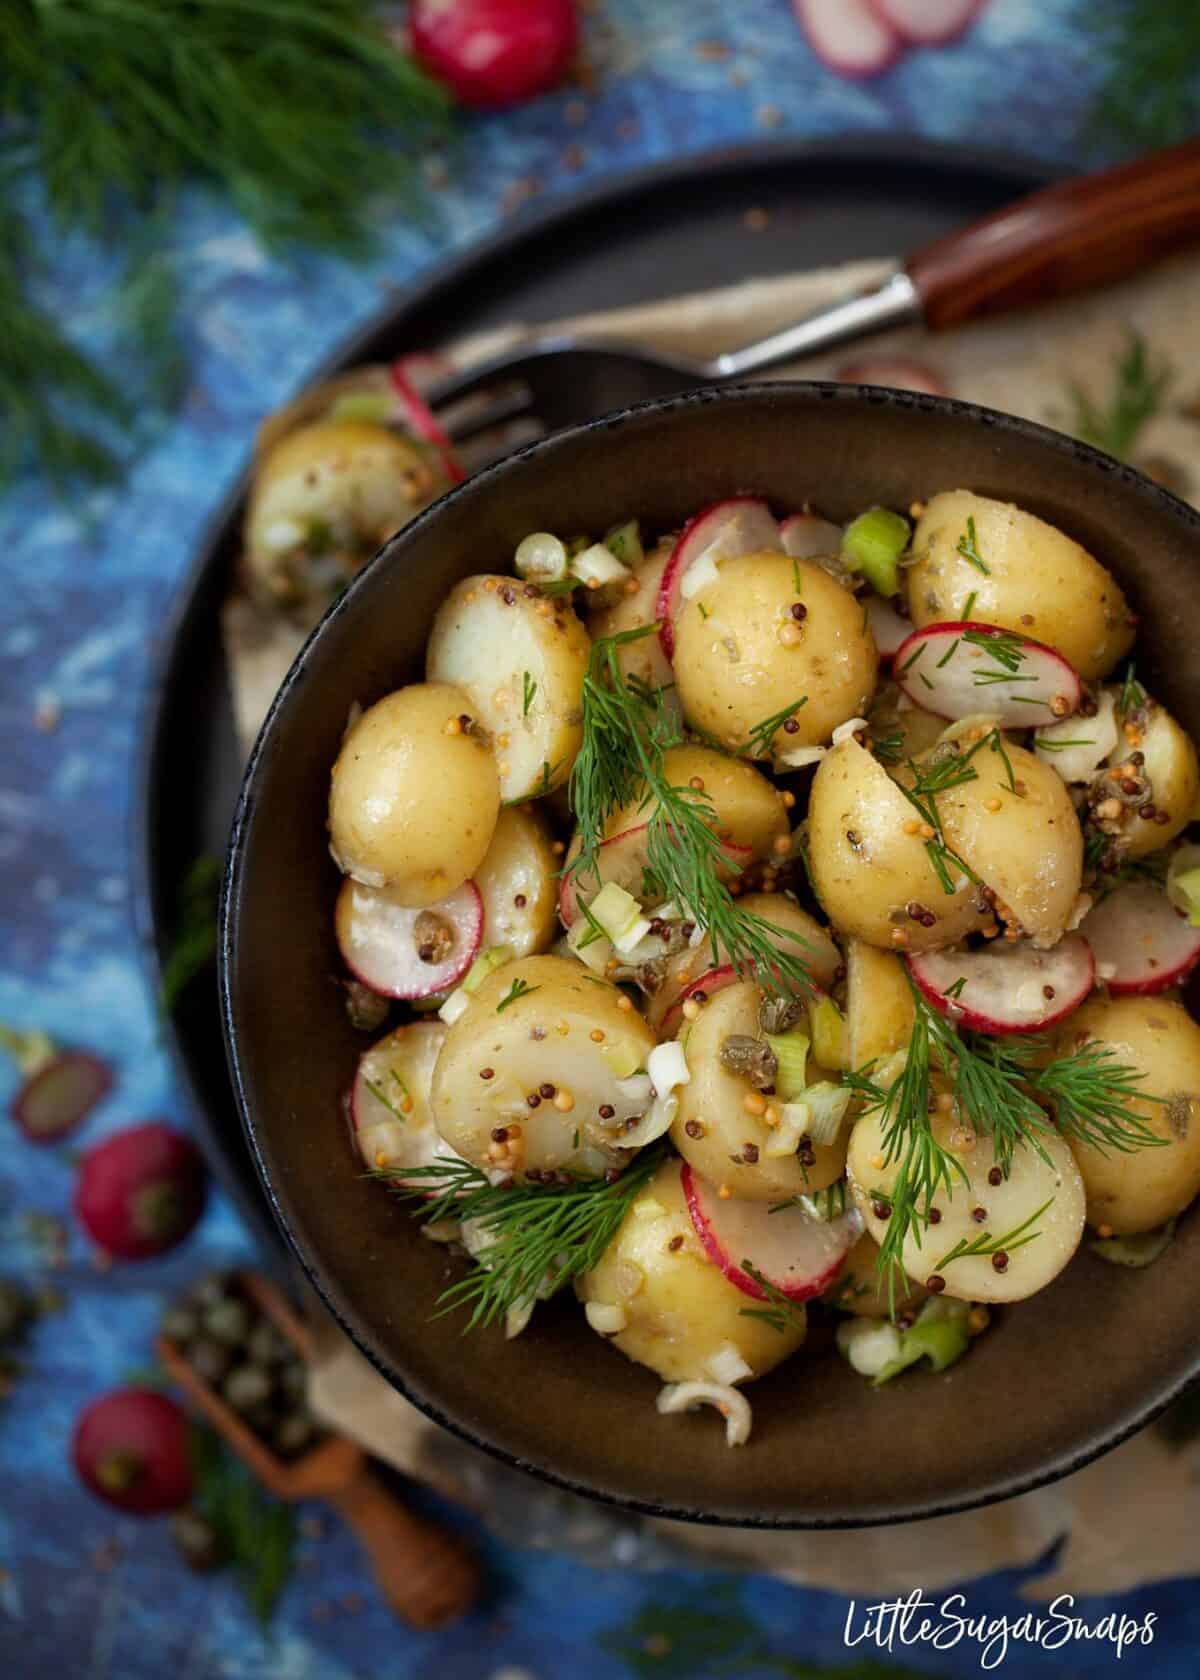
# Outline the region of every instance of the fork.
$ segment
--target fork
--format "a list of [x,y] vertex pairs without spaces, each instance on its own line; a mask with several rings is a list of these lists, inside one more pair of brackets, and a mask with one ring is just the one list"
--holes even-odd
[[474,467],[558,428],[644,399],[662,397],[702,385],[739,380],[897,326],[919,324],[937,331],[1116,281],[1200,237],[1200,138],[1114,168],[1042,189],[912,253],[876,286],[822,306],[788,327],[707,360],[660,353],[642,345],[566,336],[536,338],[438,382],[424,398],[452,444],[469,446]]

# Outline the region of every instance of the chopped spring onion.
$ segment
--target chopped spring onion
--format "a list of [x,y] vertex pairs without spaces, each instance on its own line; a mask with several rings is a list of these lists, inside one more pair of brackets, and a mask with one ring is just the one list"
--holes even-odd
[[639,522],[635,519],[611,527],[604,537],[604,546],[626,567],[631,569],[640,565],[644,559],[644,548],[641,537]]
[[601,1055],[609,1069],[618,1081],[628,1080],[638,1073],[642,1065],[642,1057],[640,1047],[632,1041],[628,1040],[616,1043],[607,1042],[600,1046]]
[[680,594],[683,599],[690,600],[704,588],[719,581],[719,572],[716,559],[711,553],[703,553],[687,567],[680,582]]
[[555,582],[565,579],[568,573],[568,553],[565,545],[558,537],[546,532],[536,532],[525,537],[515,550],[514,569],[517,575],[532,583]]
[[1174,1236],[1176,1222],[1172,1220],[1166,1224],[1149,1232],[1095,1239],[1089,1245],[1093,1252],[1110,1263],[1125,1267],[1139,1269],[1152,1263],[1160,1257],[1170,1245]]
[[839,1350],[857,1372],[872,1379],[875,1386],[880,1386],[923,1358],[928,1358],[934,1371],[943,1371],[965,1353],[970,1341],[968,1322],[971,1309],[967,1302],[936,1297],[926,1302],[915,1323],[903,1331],[886,1320],[862,1317],[851,1319],[839,1326],[836,1335]]
[[506,944],[487,948],[477,957],[462,983],[462,989],[471,995],[476,992],[490,973],[512,960],[514,955],[512,948]]
[[777,1070],[775,1081],[776,1093],[784,1104],[801,1100],[805,1095],[807,1084],[807,1064],[810,1047],[809,1035],[798,1031],[790,1031],[783,1034],[765,1034],[767,1044],[776,1058]]
[[810,1134],[812,1119],[812,1111],[806,1100],[781,1103],[778,1124],[772,1128],[763,1152],[768,1160],[783,1159],[795,1154],[802,1139]]
[[657,1411],[664,1415],[693,1410],[700,1404],[712,1405],[725,1419],[727,1446],[740,1446],[748,1440],[752,1425],[752,1414],[749,1402],[742,1393],[731,1385],[691,1381],[665,1385],[660,1391],[656,1401]]
[[725,1342],[707,1362],[704,1374],[717,1383],[733,1385],[753,1375],[753,1370],[732,1342]]
[[392,398],[385,392],[360,391],[344,393],[336,399],[329,414],[329,419],[335,423],[352,421],[384,424],[393,418],[395,410]]
[[1187,916],[1190,926],[1200,926],[1200,844],[1185,844],[1177,849],[1171,858],[1166,880],[1166,891],[1173,904]]
[[858,516],[843,532],[841,555],[843,562],[854,571],[861,572],[871,587],[882,597],[889,598],[900,592],[899,561],[910,541],[910,525],[904,517],[887,508],[875,507]]
[[466,1012],[471,1000],[470,994],[463,985],[449,995],[438,1010],[439,1018],[448,1026],[452,1025]]
[[646,1061],[646,1069],[656,1094],[665,1097],[678,1087],[689,1083],[691,1077],[683,1047],[676,1041],[667,1041],[656,1046],[649,1054]]
[[856,1372],[864,1376],[874,1378],[900,1357],[901,1334],[896,1327],[885,1320],[862,1317],[854,1317],[837,1326],[836,1339],[839,1351]]
[[809,1000],[808,1013],[813,1059],[822,1067],[832,1070],[841,1070],[846,1067],[845,1024],[842,1014],[834,1000],[826,994]]
[[591,919],[600,925],[617,950],[622,953],[630,952],[650,930],[650,924],[637,900],[616,882],[608,882],[599,891],[589,907]]
[[808,1134],[816,1145],[831,1145],[837,1140],[853,1094],[848,1087],[823,1081],[809,1086],[805,1091],[802,1099],[810,1111]]
[[570,572],[582,583],[589,587],[599,587],[622,580],[628,575],[625,566],[602,542],[589,546],[570,560]]

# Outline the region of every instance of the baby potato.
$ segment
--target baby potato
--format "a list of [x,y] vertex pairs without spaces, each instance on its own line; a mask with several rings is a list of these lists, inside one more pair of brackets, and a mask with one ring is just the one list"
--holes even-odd
[[649,1367],[667,1382],[706,1380],[711,1359],[731,1348],[750,1366],[752,1377],[762,1376],[802,1345],[805,1334],[802,1309],[789,1313],[782,1333],[761,1319],[745,1316],[748,1298],[723,1276],[696,1236],[681,1186],[679,1160],[668,1159],[635,1200],[599,1263],[576,1282],[579,1299],[622,1309],[626,1326],[608,1338],[629,1358]]
[[[687,745],[669,750],[664,756],[664,771],[672,787],[697,786],[706,795],[715,812],[718,834],[735,846],[751,851],[755,860],[768,858],[790,834],[788,810],[779,791],[761,772],[748,763],[704,746]],[[612,814],[605,825],[605,838],[611,838],[648,823],[654,807],[638,796]]]
[[1065,784],[1054,769],[1023,748],[1003,740],[993,731],[988,739],[981,723],[977,725],[978,741],[962,740],[976,778],[938,794],[936,803],[947,844],[997,897],[997,911],[1006,920],[1017,923],[1039,945],[1054,944],[1070,923],[1082,886],[1083,832]]
[[379,423],[359,420],[323,420],[299,426],[272,444],[259,462],[248,508],[245,530],[246,557],[252,588],[271,605],[322,607],[332,588],[318,588],[313,575],[323,568],[344,579],[350,576],[444,486],[430,459],[409,438]]
[[855,938],[846,942],[846,998],[845,1025],[847,1066],[854,1070],[907,1048],[916,1016],[912,991],[901,959]]
[[465,578],[450,592],[436,615],[427,646],[426,674],[429,681],[455,684],[471,697],[471,708],[493,737],[504,802],[542,796],[566,781],[582,740],[582,686],[591,648],[587,632],[564,598],[550,600],[515,578],[481,575]]
[[[1192,819],[1200,792],[1200,771],[1195,744],[1166,709],[1149,698],[1126,719],[1131,734],[1123,736],[1116,751],[1109,757],[1109,765],[1125,764],[1135,749],[1143,754],[1141,773],[1149,784],[1143,807],[1123,805],[1115,825],[1126,857],[1135,858],[1160,849],[1176,838]],[[1106,796],[1102,782],[1098,783],[1092,803]],[[1150,804],[1155,815],[1143,818],[1139,810]]]
[[[832,748],[819,764],[812,786],[809,810],[809,860],[816,894],[835,929],[881,948],[900,946],[912,952],[949,946],[981,927],[990,915],[977,899],[977,889],[965,879],[952,895],[945,894],[917,829],[917,813],[881,765],[852,737]],[[908,911],[912,904],[935,918],[929,926]]]
[[[663,572],[674,548],[674,542],[670,540],[659,544],[631,574],[631,580],[636,583],[636,591],[622,593],[613,604],[589,616],[587,628],[594,641],[654,624],[657,619],[657,603]],[[617,649],[616,658],[619,669],[626,678],[636,678],[653,690],[673,683],[673,672],[657,634],[648,634]]]
[[552,851],[550,833],[536,808],[521,806],[501,808],[490,847],[474,878],[484,903],[484,946],[507,946],[515,959],[546,950],[555,939],[559,862]]
[[1111,1151],[1107,1155],[1089,1143],[1068,1139],[1086,1189],[1088,1223],[1123,1236],[1152,1230],[1184,1211],[1200,1190],[1200,1029],[1180,1002],[1159,997],[1095,997],[1070,1016],[1056,1036],[1057,1053],[1065,1056],[1090,1040],[1112,1047],[1119,1063],[1133,1067],[1144,1076],[1141,1090],[1160,1101],[1129,1100],[1128,1113],[1148,1126],[1163,1143],[1126,1153]]
[[[993,1185],[988,1176],[997,1164],[991,1136],[972,1132],[950,1112],[932,1116],[933,1132],[962,1168],[950,1192],[940,1187],[931,1201],[939,1216],[936,1223],[909,1229],[901,1256],[906,1273],[924,1285],[932,1275],[942,1276],[947,1296],[981,1302],[1017,1301],[1047,1286],[1073,1256],[1084,1229],[1085,1187],[1068,1144],[1051,1128],[1039,1134],[1049,1160],[1027,1145],[1014,1149],[1009,1177]],[[900,1169],[897,1160],[879,1166],[885,1155],[879,1108],[864,1113],[851,1132],[847,1161],[851,1189],[869,1235],[878,1243],[884,1242],[889,1216],[887,1199]],[[998,1238],[1036,1215],[1037,1239],[1013,1250],[999,1269],[988,1254],[963,1255],[943,1265],[942,1260],[962,1241],[971,1243],[987,1232]],[[979,1207],[986,1212],[982,1222],[975,1217]]]
[[[1136,623],[1113,576],[1079,544],[1053,526],[1011,504],[958,490],[932,496],[917,524],[911,544],[915,562],[908,571],[910,612],[915,626],[963,618],[970,599],[970,621],[1002,627],[1044,643],[1060,652],[1088,682],[1109,673],[1132,645]],[[972,527],[977,561],[966,555]]]
[[[687,1033],[686,1052],[690,1081],[678,1091],[679,1106],[670,1136],[680,1154],[700,1175],[748,1200],[775,1202],[828,1187],[844,1174],[845,1144],[815,1145],[807,1139],[807,1150],[772,1157],[780,1129],[768,1125],[764,1112],[752,1113],[746,1104],[748,1097],[755,1108],[762,1100],[747,1078],[729,1072],[721,1063],[721,1047],[731,1035],[761,1036],[757,1014],[763,993],[753,981],[741,981],[713,995]],[[810,1068],[813,1083],[829,1076],[816,1067]]]
[[834,727],[866,711],[875,687],[879,655],[860,602],[816,563],[769,551],[722,561],[717,577],[686,602],[675,624],[674,671],[686,719],[732,751],[744,749],[754,727],[793,704],[804,702],[788,721],[796,728],[778,728],[763,748],[777,756],[791,748],[828,743]]
[[328,819],[333,857],[343,871],[366,886],[391,888],[404,906],[419,907],[438,902],[472,876],[487,854],[499,815],[500,791],[495,759],[486,740],[474,729],[460,724],[474,709],[464,692],[443,683],[415,684],[389,694],[367,710],[348,731],[332,769]]
[[895,743],[890,761],[918,758],[938,742],[945,728],[945,720],[915,704],[907,698],[894,682],[890,680],[880,685],[867,716],[871,738],[878,742],[887,738]]
[[594,975],[577,961],[544,954],[505,964],[487,977],[448,1032],[434,1070],[431,1101],[439,1133],[454,1149],[481,1168],[506,1170],[523,1178],[565,1170],[594,1178],[628,1159],[620,1144],[625,1123],[649,1106],[623,1092],[620,1084],[644,1065],[656,1041],[652,1031],[615,985]]
[[[825,1296],[826,1302],[839,1310],[855,1316],[886,1318],[891,1316],[892,1303],[890,1299],[887,1274],[880,1272],[878,1265],[880,1249],[873,1237],[864,1233],[847,1254],[837,1278]],[[915,1311],[927,1297],[927,1290],[907,1277],[896,1279],[894,1296],[897,1313]]]

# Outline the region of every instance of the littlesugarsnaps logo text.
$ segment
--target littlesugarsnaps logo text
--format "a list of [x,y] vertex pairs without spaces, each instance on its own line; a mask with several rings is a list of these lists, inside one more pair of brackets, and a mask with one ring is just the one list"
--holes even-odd
[[1118,1660],[1134,1647],[1152,1645],[1157,1617],[1153,1612],[1139,1618],[1115,1612],[1091,1621],[1076,1613],[1074,1597],[1062,1594],[1044,1608],[1014,1616],[972,1615],[962,1593],[950,1594],[939,1602],[926,1597],[922,1588],[915,1588],[909,1595],[861,1606],[853,1599],[848,1607],[843,1637],[848,1649],[866,1644],[893,1655],[899,1649],[925,1644],[939,1650],[974,1649],[981,1670],[992,1670],[1004,1663],[1014,1646],[1031,1646],[1051,1652],[1082,1644],[1106,1644]]

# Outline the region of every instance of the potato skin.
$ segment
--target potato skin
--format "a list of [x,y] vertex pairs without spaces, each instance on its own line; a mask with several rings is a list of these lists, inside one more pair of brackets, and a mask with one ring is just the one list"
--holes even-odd
[[[943,891],[919,835],[904,831],[917,815],[885,769],[852,737],[832,748],[818,766],[811,791],[809,811],[809,860],[816,894],[835,929],[883,949],[894,948],[897,928],[905,934],[903,949],[917,951],[949,946],[982,926],[989,916],[977,903],[975,887],[969,882],[948,896]],[[912,919],[905,908],[914,901],[936,916],[932,928]]]
[[456,685],[471,697],[471,709],[493,736],[504,802],[545,795],[566,781],[582,741],[582,685],[591,651],[587,632],[564,598],[547,599],[516,578],[483,574],[462,579],[449,593],[436,614],[426,649],[426,678]]
[[[689,1028],[686,1050],[691,1081],[679,1091],[679,1107],[670,1135],[681,1156],[701,1175],[717,1185],[728,1185],[734,1195],[748,1200],[774,1202],[827,1187],[843,1175],[845,1160],[845,1143],[814,1147],[814,1163],[806,1168],[795,1154],[773,1159],[765,1153],[774,1135],[763,1118],[746,1112],[742,1101],[752,1088],[748,1080],[727,1072],[718,1058],[721,1045],[730,1034],[758,1035],[758,1009],[763,994],[755,982],[743,981],[715,993]],[[747,1144],[757,1153],[756,1161],[743,1159]],[[810,1065],[814,1082],[822,1077],[821,1071]],[[701,1135],[692,1136],[689,1125]]]
[[527,805],[501,808],[489,850],[474,876],[485,906],[484,946],[508,946],[516,959],[548,949],[557,930],[557,897],[559,860],[552,851],[550,833],[538,810]]
[[[873,1237],[864,1233],[847,1254],[837,1278],[824,1297],[826,1303],[854,1316],[889,1318],[892,1310],[886,1274],[881,1274],[877,1265],[880,1249]],[[896,1278],[895,1305],[898,1310],[915,1311],[928,1296],[925,1288],[911,1279]]]
[[900,958],[857,939],[846,941],[846,1051],[849,1068],[857,1069],[907,1048],[915,1019],[915,1008],[906,970]]
[[[637,585],[636,593],[624,593],[611,605],[588,616],[587,629],[593,641],[654,624],[657,618],[657,600],[663,572],[674,548],[674,540],[668,539],[657,546],[630,575]],[[663,687],[673,681],[673,672],[657,634],[650,634],[619,647],[616,653],[618,667],[626,678],[635,677],[651,688]]]
[[[992,741],[985,741],[969,760],[976,778],[939,795],[936,802],[948,846],[974,871],[1037,944],[1051,945],[1065,932],[1077,903],[1082,881],[1083,834],[1068,792],[1057,772],[1020,746],[1004,742],[1008,763]],[[1008,764],[1012,773],[1016,794],[1009,785]]]
[[[835,726],[866,711],[875,687],[879,655],[859,601],[815,563],[776,553],[760,553],[723,561],[717,578],[686,603],[675,624],[674,670],[685,717],[733,751],[744,747],[754,726],[804,697],[807,702],[794,714],[796,732],[775,731],[773,750],[827,743]],[[799,623],[792,615],[793,606],[803,606],[806,616]]]
[[[960,619],[971,596],[971,621],[1006,628],[1050,645],[1067,658],[1085,680],[1094,681],[1110,672],[1134,642],[1135,624],[1128,605],[1113,576],[1080,545],[1050,524],[1015,506],[958,489],[931,497],[913,533],[912,552],[917,557],[908,574],[910,611],[915,626]],[[956,549],[974,518],[977,551],[987,567],[986,574]]]
[[1068,1054],[1090,1039],[1113,1047],[1119,1061],[1144,1073],[1143,1090],[1162,1102],[1133,1101],[1128,1104],[1130,1114],[1147,1123],[1156,1135],[1166,1140],[1162,1146],[1106,1155],[1088,1144],[1068,1139],[1086,1188],[1088,1223],[1124,1235],[1152,1230],[1184,1211],[1200,1190],[1200,1029],[1180,1002],[1157,997],[1092,998],[1067,1019],[1056,1038],[1058,1054]]
[[[498,1165],[490,1151],[496,1127],[519,1121],[520,1142],[510,1167],[515,1176],[563,1168],[594,1177],[629,1158],[619,1146],[620,1126],[606,1125],[597,1110],[611,1098],[620,1075],[613,1071],[605,1057],[629,1046],[641,1067],[657,1040],[638,1012],[620,1007],[623,995],[616,986],[591,974],[580,962],[542,954],[497,968],[479,987],[465,1013],[451,1025],[434,1070],[431,1101],[439,1134],[459,1153],[482,1168]],[[573,1107],[561,1112],[549,1098],[529,1108],[525,1100],[545,1082],[572,1093]],[[529,989],[505,1004],[516,982]],[[514,1101],[518,1112],[502,1111],[498,1104]],[[605,1036],[598,1044],[589,1035],[598,1029]]]
[[[704,746],[687,745],[669,750],[664,756],[664,769],[671,786],[686,787],[698,777],[715,811],[719,835],[736,845],[750,848],[756,860],[770,857],[776,840],[786,838],[790,829],[788,811],[781,794],[761,772],[748,763]],[[648,822],[654,807],[636,798],[612,814],[605,825],[606,839]]]
[[805,1334],[802,1313],[790,1314],[782,1334],[760,1319],[744,1316],[745,1307],[753,1306],[708,1257],[694,1230],[681,1186],[679,1160],[666,1161],[633,1204],[599,1263],[576,1282],[579,1299],[624,1307],[629,1319],[625,1328],[609,1339],[630,1359],[647,1366],[667,1382],[705,1379],[708,1360],[731,1343],[759,1378],[802,1345]]
[[470,730],[447,733],[447,724],[473,711],[463,692],[444,684],[415,684],[388,695],[364,712],[347,733],[331,772],[329,823],[332,852],[342,871],[369,886],[389,886],[406,906],[423,906],[437,902],[468,879],[482,862],[493,837],[501,803],[495,759],[486,741]]

